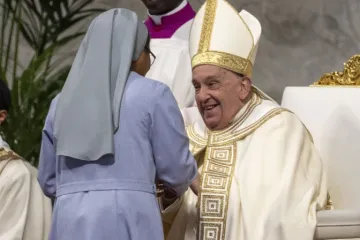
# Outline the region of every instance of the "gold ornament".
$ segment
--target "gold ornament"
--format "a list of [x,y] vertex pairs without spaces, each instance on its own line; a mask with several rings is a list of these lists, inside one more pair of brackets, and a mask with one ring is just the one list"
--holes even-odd
[[360,86],[360,55],[354,55],[345,63],[344,64],[344,70],[341,72],[336,71],[334,72],[324,74],[320,79],[320,80],[312,84],[311,86]]

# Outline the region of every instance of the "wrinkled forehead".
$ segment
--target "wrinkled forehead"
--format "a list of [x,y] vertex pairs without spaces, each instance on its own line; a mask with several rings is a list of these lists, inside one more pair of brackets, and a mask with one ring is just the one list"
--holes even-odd
[[213,65],[201,65],[194,68],[193,67],[192,74],[193,82],[202,83],[211,80],[216,80],[221,81],[225,80],[229,78],[236,77],[236,75],[235,74],[231,74],[232,72],[226,69]]
[[192,71],[193,79],[199,81],[203,79],[216,77],[220,77],[220,76],[223,72],[225,70],[217,66],[211,65],[202,65],[195,67]]

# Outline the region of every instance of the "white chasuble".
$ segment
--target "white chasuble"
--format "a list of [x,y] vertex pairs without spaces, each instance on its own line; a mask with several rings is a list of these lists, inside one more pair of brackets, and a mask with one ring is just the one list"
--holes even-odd
[[37,169],[24,160],[19,156],[8,148],[8,145],[0,138],[0,224],[0,240],[45,240],[49,239],[49,234],[52,215],[52,211],[51,200],[44,195],[37,180]]
[[204,125],[202,121],[198,121],[187,128],[191,150],[198,161],[199,170],[201,174],[201,189],[197,198],[190,189],[172,205],[162,211],[166,237],[167,240],[272,240],[312,240],[316,225],[316,211],[325,208],[327,197],[326,181],[323,164],[312,142],[310,134],[297,117],[292,113],[280,107],[272,101],[262,99],[255,93],[248,104],[238,113],[233,122],[227,129],[219,131],[209,131]]

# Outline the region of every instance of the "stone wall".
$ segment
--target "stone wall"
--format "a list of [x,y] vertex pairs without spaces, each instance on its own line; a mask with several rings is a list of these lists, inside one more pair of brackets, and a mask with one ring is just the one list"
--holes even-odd
[[[228,0],[237,10],[245,9],[257,17],[263,26],[263,32],[255,65],[253,83],[280,102],[284,86],[307,86],[320,78],[323,73],[342,69],[343,63],[353,55],[360,53],[360,7],[360,0],[354,0],[341,1],[336,0]],[[104,4],[108,7],[122,7],[134,10],[142,17],[146,18],[146,10],[140,0],[98,0],[97,4]],[[195,9],[199,8],[205,0],[189,0]],[[76,42],[72,48],[74,51],[77,47]]]
[[[237,10],[245,9],[257,17],[263,26],[263,32],[255,65],[253,82],[274,98],[280,102],[284,86],[307,86],[320,78],[323,73],[342,69],[343,63],[355,54],[360,54],[360,0],[354,0],[341,1],[335,0],[228,0]],[[145,17],[146,12],[140,0],[103,0],[108,5],[114,7],[127,7],[137,11],[139,15]],[[194,8],[198,9],[204,1],[200,0],[189,0]]]

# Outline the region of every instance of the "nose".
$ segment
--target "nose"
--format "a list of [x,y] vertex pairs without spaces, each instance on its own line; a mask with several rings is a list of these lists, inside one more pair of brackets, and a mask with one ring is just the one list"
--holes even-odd
[[207,101],[210,97],[210,96],[205,88],[200,88],[196,94],[196,99],[198,103],[203,103]]

